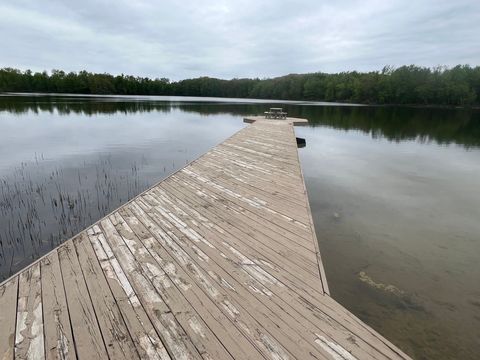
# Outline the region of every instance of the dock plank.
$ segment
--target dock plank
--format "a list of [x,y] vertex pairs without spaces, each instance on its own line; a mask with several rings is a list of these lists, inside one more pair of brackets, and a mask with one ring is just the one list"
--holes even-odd
[[42,299],[45,324],[44,326],[45,338],[46,359],[76,359],[76,354],[75,347],[70,323],[68,309],[58,255],[57,251],[54,251],[40,261],[42,274],[41,280],[42,286]]
[[368,359],[410,359],[406,354],[330,297],[299,159],[293,125],[306,123],[305,119],[265,120],[259,117],[250,117],[244,121],[251,124],[185,167],[136,197],[0,285],[0,359],[109,359],[304,359],[345,360]]
[[[297,255],[288,248],[284,248],[277,243],[278,238],[269,238],[260,234],[255,231],[251,231],[247,224],[240,224],[240,220],[233,219],[227,222],[223,217],[221,213],[214,212],[211,208],[206,210],[202,207],[188,199],[182,197],[180,193],[175,198],[177,203],[180,207],[176,206],[172,208],[170,204],[161,201],[159,197],[152,196],[145,199],[150,205],[157,206],[166,207],[170,213],[175,212],[183,221],[187,223],[197,231],[199,235],[206,239],[214,239],[218,242],[221,237],[223,242],[228,238],[228,243],[241,251],[246,255],[255,259],[259,263],[269,267],[273,264],[281,265],[283,269],[297,275],[299,281],[304,281],[309,279],[315,284],[319,286],[318,279],[314,273],[315,265],[308,260],[315,260],[315,254],[310,252],[310,258],[303,256]],[[202,218],[199,218],[200,213],[194,209],[197,209],[203,213]],[[179,203],[180,199],[184,201],[183,204]],[[170,193],[175,194],[171,188]],[[203,226],[197,226],[200,222]],[[297,263],[291,259],[300,261]]]
[[8,281],[1,286],[0,287],[0,332],[0,359],[4,360],[13,359],[14,355],[15,335],[16,324],[17,304],[18,282],[19,278],[17,276]]
[[37,263],[19,274],[17,317],[15,341],[15,359],[45,359],[44,338],[43,317],[40,263]]
[[286,237],[299,246],[303,246],[314,251],[314,246],[312,243],[312,237],[310,232],[290,226],[290,223],[284,219],[273,216],[269,213],[261,210],[254,206],[250,206],[244,202],[240,201],[234,197],[230,197],[222,192],[212,187],[204,186],[202,182],[193,177],[180,174],[176,174],[170,178],[184,186],[196,188],[196,198],[202,197],[211,201],[214,207],[221,207],[224,205],[247,217],[256,222],[262,223],[263,226]]
[[135,258],[126,244],[109,219],[105,219],[101,221],[101,228],[105,235],[105,239],[119,261],[125,273],[134,287],[140,300],[144,306],[163,343],[171,357],[175,359],[201,359],[202,357],[175,317],[171,310],[167,305],[151,281],[151,277],[145,273],[144,268]]
[[[216,292],[208,283],[204,288],[208,288],[208,291],[202,291],[202,287],[198,285],[191,273],[194,269],[190,266],[190,273],[183,269],[171,254],[153,237],[151,233],[137,218],[132,211],[126,208],[122,208],[118,212],[125,220],[128,225],[142,242],[159,264],[168,271],[168,275],[172,281],[185,296],[204,319],[211,329],[215,329],[215,333],[234,358],[251,359],[263,358],[257,348],[243,336],[241,332],[236,330],[235,326],[228,317],[223,314],[209,295]],[[187,294],[192,291],[196,296]],[[225,282],[224,286],[229,286]]]
[[[218,306],[223,309],[225,315],[229,316],[243,330],[245,335],[251,338],[268,358],[282,358],[296,356],[292,354],[302,354],[301,358],[307,355],[304,348],[299,346],[291,346],[287,348],[285,343],[294,343],[293,339],[278,331],[274,324],[275,318],[269,318],[250,306],[247,308],[235,298],[230,296],[221,288],[211,285],[217,280],[210,275],[201,262],[208,263],[210,271],[217,274],[222,278],[231,278],[220,266],[209,260],[207,255],[197,247],[188,243],[185,239],[185,235],[166,223],[167,219],[163,219],[150,207],[144,203],[140,204],[136,203],[129,207],[143,224],[163,245],[173,253],[177,254],[177,258],[185,269],[190,270],[197,280],[214,299],[219,302]],[[259,277],[265,276],[257,269],[248,270]],[[281,337],[284,342],[279,342],[277,337]],[[258,321],[257,315],[261,317],[263,321]],[[302,344],[302,339],[297,340]]]
[[[306,208],[305,203],[299,204],[295,201],[285,199],[280,193],[270,194],[269,191],[275,192],[272,188],[264,189],[259,189],[255,188],[256,183],[252,182],[253,186],[249,184],[242,183],[237,181],[237,176],[233,177],[227,174],[224,170],[220,171],[215,171],[215,169],[210,166],[205,166],[198,164],[196,167],[198,174],[203,176],[207,175],[214,183],[227,187],[232,191],[236,193],[244,196],[252,201],[255,201],[264,206],[267,206],[274,210],[284,214],[287,213],[289,217],[306,224],[309,221],[308,216],[308,212]],[[223,163],[223,168],[227,167],[229,163]]]
[[80,359],[104,359],[108,358],[106,349],[96,316],[83,275],[72,239],[68,241],[58,249],[58,253],[69,312],[77,357]]
[[[110,220],[115,227],[118,233],[124,240],[127,246],[140,264],[148,274],[154,286],[162,295],[165,302],[175,316],[182,327],[202,356],[202,357],[223,358],[227,359],[231,358],[229,354],[220,341],[216,338],[214,333],[208,326],[203,319],[185,298],[165,271],[155,259],[151,253],[144,245],[119,214],[115,213],[110,216]],[[204,316],[208,317],[208,312],[203,312]]]
[[308,239],[299,236],[285,228],[278,226],[268,219],[268,215],[265,217],[259,216],[259,214],[244,207],[236,201],[227,199],[212,189],[202,188],[200,183],[196,183],[192,178],[178,178],[176,174],[170,178],[183,193],[183,188],[193,188],[196,196],[195,201],[200,199],[207,202],[203,206],[208,208],[215,207],[216,209],[229,212],[232,219],[241,218],[246,223],[250,224],[252,228],[260,232],[266,231],[273,235],[274,239],[278,236],[287,238],[294,247],[302,247],[314,253],[314,247]]
[[106,277],[112,292],[122,314],[141,359],[167,360],[171,359],[166,349],[155,330],[131,284],[106,241],[103,234],[97,225],[87,231],[89,239]]
[[129,360],[139,357],[129,333],[115,299],[108,285],[102,269],[85,232],[82,232],[73,242],[77,253],[79,262],[96,316],[109,357],[113,359],[122,359]]

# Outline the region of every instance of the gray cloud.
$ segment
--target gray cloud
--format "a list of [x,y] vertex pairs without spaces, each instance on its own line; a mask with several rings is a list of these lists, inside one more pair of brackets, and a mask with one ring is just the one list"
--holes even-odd
[[412,2],[397,0],[341,0],[333,2],[315,0],[297,1],[260,0],[150,1],[143,0],[127,1],[85,0],[81,1],[55,0],[14,0],[0,2],[0,65],[38,70],[57,68],[73,71],[85,69],[96,72],[125,73],[143,76],[179,79],[206,75],[225,78],[240,77],[267,77],[296,72],[362,70],[377,70],[388,64],[396,66],[413,63],[428,66],[468,63],[474,65],[480,64],[480,2],[476,0],[419,0]]

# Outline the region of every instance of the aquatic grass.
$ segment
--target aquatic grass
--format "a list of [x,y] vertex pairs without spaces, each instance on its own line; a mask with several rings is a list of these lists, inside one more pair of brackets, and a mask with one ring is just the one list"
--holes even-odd
[[[44,154],[35,154],[33,162],[23,162],[0,180],[0,278],[4,279],[30,262],[39,257],[144,190],[151,184],[140,174],[143,168],[149,165],[145,156],[126,165],[119,166],[112,160],[112,156],[108,154],[100,156],[92,162],[85,162],[76,168],[60,167],[52,167],[51,161],[45,159]],[[164,166],[164,173],[168,170]]]

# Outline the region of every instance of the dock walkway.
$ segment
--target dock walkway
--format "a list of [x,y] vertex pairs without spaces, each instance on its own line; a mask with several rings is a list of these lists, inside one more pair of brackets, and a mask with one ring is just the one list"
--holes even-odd
[[171,359],[406,359],[406,355],[332,299],[329,294],[298,156],[293,123],[302,123],[297,119],[263,121],[250,118],[251,124],[182,169],[135,198],[6,281],[0,287],[0,359]]

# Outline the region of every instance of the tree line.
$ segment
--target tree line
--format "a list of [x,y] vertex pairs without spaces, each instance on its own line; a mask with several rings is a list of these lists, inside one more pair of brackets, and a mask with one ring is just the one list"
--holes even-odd
[[429,68],[411,65],[397,68],[386,66],[381,71],[363,72],[352,71],[331,74],[325,73],[292,74],[268,79],[236,79],[226,80],[207,77],[202,77],[172,82],[166,78],[150,78],[125,75],[116,75],[93,73],[85,71],[67,73],[61,70],[38,72],[26,71],[10,68],[0,69],[0,92],[30,92],[53,93],[138,95],[164,95],[247,98],[294,100],[331,101],[371,104],[399,104],[469,106],[480,104],[480,66],[458,65],[452,68],[442,67]]

